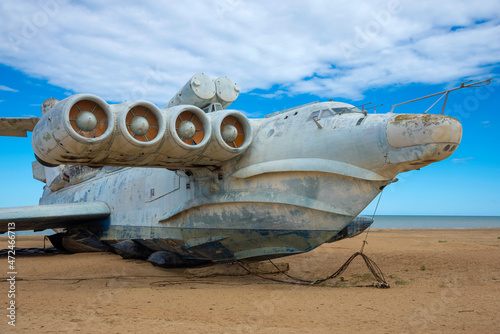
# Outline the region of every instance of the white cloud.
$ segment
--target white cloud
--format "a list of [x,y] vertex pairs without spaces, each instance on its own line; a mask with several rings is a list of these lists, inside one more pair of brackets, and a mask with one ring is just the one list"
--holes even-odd
[[450,160],[453,162],[451,163],[458,164],[464,164],[468,162],[470,160],[474,159],[474,157],[467,157],[465,158],[457,158]]
[[272,93],[250,93],[251,95],[255,95],[263,98],[278,99],[279,99],[286,95],[291,95],[287,91],[279,89]]
[[14,92],[18,92],[18,90],[13,89],[9,87],[2,85],[0,85],[0,90],[3,91]]
[[110,101],[120,101],[131,98],[144,98],[162,105],[195,73],[204,72],[213,76],[228,75],[246,91],[278,86],[281,94],[311,93],[324,97],[360,98],[367,89],[414,82],[428,84],[447,82],[485,74],[500,61],[500,2],[494,0],[472,1],[428,1],[390,0],[339,2],[322,0],[310,1],[263,1],[219,0],[214,2],[186,1],[167,2],[147,1],[101,1],[89,0],[76,3],[65,0],[45,0],[40,2],[22,1],[0,3],[0,19],[2,23],[0,38],[0,62],[17,68],[33,76],[45,78],[50,83],[76,93],[85,92],[97,94]]

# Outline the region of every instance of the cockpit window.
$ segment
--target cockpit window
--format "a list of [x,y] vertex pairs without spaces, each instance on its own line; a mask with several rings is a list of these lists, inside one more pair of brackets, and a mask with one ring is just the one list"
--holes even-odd
[[323,119],[328,117],[332,117],[338,114],[350,113],[355,112],[362,112],[356,107],[338,107],[336,108],[324,108],[320,110],[316,110],[312,112],[308,119],[308,121],[312,121],[314,117],[317,120]]
[[319,119],[320,111],[318,110],[314,111],[313,111],[310,116],[309,115],[308,121],[311,120],[313,120],[313,118]]
[[340,113],[338,114],[353,112],[358,111],[357,108],[347,108],[344,107],[340,108],[333,108],[333,111],[336,113]]
[[333,112],[329,109],[323,109],[321,113],[321,118],[333,117],[334,116],[334,112]]

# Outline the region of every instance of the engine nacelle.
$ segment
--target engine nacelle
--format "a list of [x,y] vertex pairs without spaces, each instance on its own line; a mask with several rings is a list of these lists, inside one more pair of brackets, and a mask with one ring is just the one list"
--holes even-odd
[[98,96],[87,94],[76,94],[59,102],[54,106],[42,117],[33,130],[32,141],[32,146],[39,161],[48,165],[57,165],[63,162],[78,164],[90,164],[110,143],[115,125],[114,116],[108,104]]
[[58,103],[44,114],[33,131],[32,143],[35,154],[42,164],[52,167],[60,164],[85,165],[93,167],[105,166],[154,167],[178,169],[218,165],[244,152],[252,141],[253,133],[251,124],[243,113],[233,110],[226,110],[208,114],[196,106],[184,105],[161,109],[148,101],[130,101],[111,106],[97,96],[86,94],[77,94]]
[[220,162],[226,161],[234,157],[243,153],[248,147],[252,141],[253,135],[253,129],[247,117],[239,111],[233,110],[227,110],[209,114],[212,125],[212,139],[203,155],[203,158],[197,162],[203,164],[216,164]]
[[162,109],[166,120],[166,138],[163,144],[159,150],[158,155],[155,160],[166,164],[180,162],[189,162],[195,160],[193,157],[200,156],[210,139],[212,132],[210,121],[206,113],[196,106],[182,105],[170,108]]
[[165,117],[158,107],[149,102],[140,100],[134,100],[111,106],[115,115],[116,123],[116,127],[111,144],[103,156],[103,164],[114,165],[121,165],[132,162],[135,165],[147,164],[149,157],[156,152],[163,142],[166,130],[165,121]]

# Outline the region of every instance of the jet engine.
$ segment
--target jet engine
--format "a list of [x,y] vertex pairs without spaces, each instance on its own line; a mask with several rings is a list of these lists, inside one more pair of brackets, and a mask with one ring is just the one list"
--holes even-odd
[[209,163],[225,161],[243,153],[247,149],[251,142],[253,137],[253,129],[247,117],[239,111],[233,110],[225,110],[210,114],[213,135],[212,140],[204,154],[204,158],[197,163]]
[[[215,80],[203,74],[198,74],[191,79],[169,104],[173,106],[160,109],[150,102],[139,100],[130,101],[114,105],[109,105],[99,97],[88,94],[78,94],[67,98],[62,101],[53,100],[33,130],[32,145],[38,160],[46,166],[52,167],[60,164],[98,166],[158,167],[177,169],[217,165],[243,153],[251,143],[253,135],[252,127],[246,116],[235,110],[220,110],[236,99],[239,89],[230,78],[222,77]],[[217,105],[217,111],[208,114],[209,106]],[[189,105],[179,104],[188,101]]]
[[167,164],[178,161],[183,161],[188,163],[194,159],[191,157],[200,155],[210,139],[212,132],[209,119],[206,113],[196,106],[181,105],[175,107],[162,109],[166,119],[167,137],[159,151],[159,155],[157,160]]
[[156,105],[146,101],[130,101],[120,104],[112,105],[117,121],[117,128],[113,139],[110,148],[105,151],[103,158],[106,164],[120,165],[127,161],[136,164],[147,164],[152,154],[154,154],[163,143],[166,131],[166,124],[164,115]]
[[104,149],[109,145],[115,126],[115,121],[113,113],[107,103],[99,97],[88,94],[76,94],[59,102],[42,117],[33,130],[32,145],[37,159],[42,163],[48,166],[53,166],[65,162],[79,164],[91,163],[100,150]]

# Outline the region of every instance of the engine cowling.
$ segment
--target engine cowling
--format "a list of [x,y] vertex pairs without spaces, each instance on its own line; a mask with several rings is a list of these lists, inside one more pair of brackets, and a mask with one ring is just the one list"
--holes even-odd
[[116,116],[117,128],[108,153],[104,158],[103,164],[121,165],[132,162],[135,165],[146,165],[154,158],[153,156],[164,142],[166,133],[166,123],[164,113],[155,105],[149,102],[140,100],[134,100],[111,106]]
[[100,166],[160,167],[176,169],[218,165],[244,152],[252,141],[253,131],[249,120],[240,112],[233,110],[220,111],[208,114],[194,105],[183,105],[161,109],[147,101],[130,101],[115,105],[109,105],[99,97],[88,94],[77,94],[59,102],[44,114],[33,131],[32,143],[35,154],[42,164],[52,167],[60,164]]
[[212,139],[208,147],[199,163],[212,164],[226,161],[236,156],[241,154],[247,149],[251,142],[253,137],[253,129],[247,117],[239,111],[233,110],[225,110],[210,114],[210,120],[212,124]]
[[82,164],[91,163],[96,156],[109,145],[115,125],[114,115],[107,103],[97,96],[89,94],[76,94],[59,102],[42,117],[33,130],[32,146],[39,161],[49,165],[58,165],[63,160],[69,163]]
[[186,105],[183,105],[170,108],[162,109],[166,120],[166,138],[162,146],[158,152],[159,154],[157,160],[167,163],[171,163],[181,161],[192,162],[194,157],[201,154],[208,143],[212,134],[212,130],[208,116],[198,107]]

